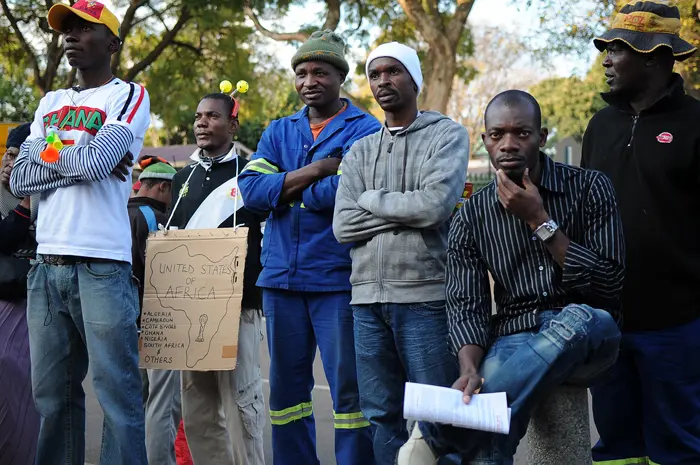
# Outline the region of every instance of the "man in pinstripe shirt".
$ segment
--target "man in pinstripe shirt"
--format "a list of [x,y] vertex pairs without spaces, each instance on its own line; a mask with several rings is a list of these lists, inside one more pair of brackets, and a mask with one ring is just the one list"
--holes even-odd
[[[497,179],[469,199],[456,216],[450,230],[447,265],[447,306],[451,347],[459,358],[460,376],[452,387],[463,391],[465,404],[477,392],[506,392],[511,413],[510,434],[502,435],[438,425],[429,425],[430,439],[423,439],[417,427],[406,448],[411,458],[398,465],[435,463],[436,456],[456,451],[470,464],[511,464],[519,441],[525,433],[531,410],[550,389],[565,382],[586,386],[606,371],[616,360],[620,337],[617,323],[623,274],[624,244],[618,210],[610,180],[600,173],[554,162],[540,151],[547,141],[547,130],[541,127],[541,114],[537,101],[524,91],[507,91],[495,97],[486,109],[483,140],[497,173]],[[495,283],[496,314],[492,315],[489,271]]]

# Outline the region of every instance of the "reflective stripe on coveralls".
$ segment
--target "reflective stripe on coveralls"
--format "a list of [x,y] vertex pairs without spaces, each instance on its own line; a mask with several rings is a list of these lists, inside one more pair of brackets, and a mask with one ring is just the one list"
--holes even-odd
[[289,423],[312,415],[313,411],[312,402],[306,402],[278,411],[270,410],[270,417],[272,425],[284,425]]
[[369,427],[370,425],[369,421],[367,421],[361,412],[345,413],[337,413],[333,410],[334,422],[334,427],[337,429],[356,429],[358,428]]

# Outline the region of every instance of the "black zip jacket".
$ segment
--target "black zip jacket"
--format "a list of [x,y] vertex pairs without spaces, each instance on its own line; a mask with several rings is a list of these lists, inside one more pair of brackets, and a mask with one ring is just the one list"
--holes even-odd
[[[172,206],[175,206],[179,192],[194,168],[195,172],[190,179],[186,195],[182,197],[173,217],[171,224],[183,230],[202,202],[218,187],[236,176],[236,158],[223,163],[215,162],[207,171],[203,166],[196,164],[189,165],[178,172],[173,179],[172,191],[173,195]],[[237,214],[237,224],[248,227],[249,233],[247,239],[248,247],[245,265],[242,304],[242,309],[262,309],[261,290],[255,285],[261,270],[261,253],[262,233],[260,224],[266,219],[242,207]],[[233,214],[218,226],[222,228],[233,227]],[[238,155],[238,167],[241,172],[248,161]]]
[[15,252],[21,245],[27,241],[31,225],[30,220],[31,211],[21,205],[17,205],[14,210],[10,211],[8,215],[0,220],[0,254],[9,255]]
[[29,210],[17,204],[17,207],[6,216],[0,220],[0,299],[7,301],[26,299],[27,295],[27,275],[31,266],[30,259],[34,257],[37,245],[31,227]]
[[657,330],[688,323],[700,317],[700,176],[700,102],[685,94],[681,75],[675,74],[666,94],[653,106],[637,115],[629,104],[609,94],[601,94],[610,106],[600,111],[591,119],[583,140],[582,167],[601,171],[610,177],[614,186],[622,220],[627,250],[626,273],[622,298],[624,331]]

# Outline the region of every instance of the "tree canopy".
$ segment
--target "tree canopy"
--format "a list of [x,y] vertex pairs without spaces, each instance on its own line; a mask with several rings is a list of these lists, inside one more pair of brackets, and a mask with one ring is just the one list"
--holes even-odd
[[453,87],[453,94],[448,107],[448,113],[459,123],[467,128],[470,139],[470,154],[473,156],[481,151],[483,147],[481,135],[484,130],[484,112],[491,99],[500,92],[510,89],[519,89],[524,90],[537,81],[539,74],[532,69],[532,64],[522,52],[525,45],[520,39],[509,32],[496,27],[478,27],[473,30],[474,53],[462,66],[472,68],[474,77],[468,81],[455,77]]
[[[200,97],[216,90],[221,79],[250,81],[251,91],[241,97],[241,127],[239,139],[252,147],[269,121],[295,111],[301,104],[294,90],[288,63],[280,63],[266,51],[273,40],[299,45],[316,29],[334,29],[347,38],[357,52],[357,75],[348,77],[343,93],[357,104],[380,117],[364,77],[364,60],[369,49],[381,42],[396,40],[418,49],[425,80],[420,105],[421,109],[435,109],[462,121],[473,133],[480,123],[465,113],[471,101],[475,107],[504,87],[526,87],[525,73],[511,73],[513,57],[524,53],[542,59],[536,66],[545,65],[553,54],[581,54],[592,49],[591,38],[607,25],[616,8],[625,2],[614,0],[593,0],[585,2],[563,2],[556,0],[509,0],[510,7],[539,16],[540,24],[529,32],[519,31],[518,43],[494,39],[489,48],[479,44],[483,28],[475,28],[467,21],[476,3],[489,0],[350,0],[169,0],[112,0],[122,24],[123,48],[113,57],[112,68],[120,78],[142,82],[149,89],[154,120],[150,140],[162,143],[183,143],[191,141],[193,113]],[[0,85],[0,119],[22,121],[31,119],[39,98],[49,90],[72,85],[75,76],[64,62],[60,36],[49,28],[45,16],[53,0],[0,0],[0,70],[4,78]],[[604,85],[594,69],[584,77],[558,78],[532,88],[547,109],[549,123],[561,134],[579,135],[588,115],[600,104],[597,94]],[[684,37],[697,44],[700,40],[700,0],[680,0]],[[700,94],[700,55],[678,67],[691,91]],[[285,30],[283,25],[292,7],[308,8],[321,5],[321,15],[310,14],[297,30]]]
[[424,77],[424,86],[420,98],[420,107],[445,112],[451,95],[453,79],[458,76],[468,79],[471,74],[468,69],[460,66],[460,59],[469,56],[472,50],[471,40],[466,21],[476,0],[400,0],[391,3],[384,0],[324,0],[325,8],[323,21],[305,24],[297,31],[279,31],[264,25],[263,21],[283,18],[291,5],[309,3],[302,0],[281,0],[255,3],[251,0],[245,0],[245,13],[251,20],[260,34],[274,40],[295,43],[305,41],[312,30],[323,29],[336,30],[366,46],[375,45],[369,43],[369,30],[378,26],[381,32],[374,43],[381,43],[389,40],[401,42],[416,48],[421,58]]
[[530,91],[540,104],[542,111],[544,125],[554,132],[553,137],[560,138],[571,136],[580,142],[591,117],[606,105],[600,96],[600,92],[604,90],[604,69],[601,64],[602,60],[602,55],[595,63],[587,75],[583,79],[576,76],[548,79],[540,82],[532,87]]
[[[166,51],[180,53],[187,50],[188,67],[194,68],[209,50],[217,50],[217,33],[228,27],[234,29],[236,33],[225,33],[223,39],[225,43],[234,34],[241,40],[245,40],[251,31],[239,32],[243,17],[240,13],[241,5],[221,0],[202,2],[198,0],[179,0],[169,1],[147,0],[113,0],[114,4],[120,13],[122,46],[112,59],[112,71],[118,76],[126,80],[145,79],[141,74],[157,62],[162,66],[167,59],[159,60]],[[3,14],[0,19],[0,68],[8,79],[7,87],[18,90],[20,95],[28,96],[20,99],[4,93],[0,95],[6,103],[4,117],[11,116],[25,118],[28,112],[23,106],[30,102],[30,96],[35,100],[50,90],[73,85],[75,75],[63,62],[63,50],[60,34],[50,28],[46,19],[47,13],[53,2],[49,0],[0,0]],[[237,59],[244,53],[229,45],[228,50]],[[185,83],[171,82],[172,86]]]

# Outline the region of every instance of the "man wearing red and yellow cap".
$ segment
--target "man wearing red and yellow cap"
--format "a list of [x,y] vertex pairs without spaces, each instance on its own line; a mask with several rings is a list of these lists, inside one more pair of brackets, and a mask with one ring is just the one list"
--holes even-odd
[[681,20],[678,8],[660,0],[631,2],[623,7],[608,31],[594,41],[596,47],[607,54],[603,63],[610,91],[601,95],[609,105],[593,117],[584,136],[582,166],[604,172],[613,182],[623,225],[626,251],[626,272],[622,296],[622,339],[617,363],[608,377],[592,388],[594,418],[601,439],[593,449],[594,463],[601,465],[656,464],[675,465],[700,463],[700,263],[700,243],[696,237],[700,228],[700,129],[700,102],[685,93],[683,79],[673,71],[675,61],[685,61],[697,48],[680,37]]
[[119,20],[100,2],[80,0],[71,6],[56,4],[49,10],[48,24],[62,35],[64,52],[70,66],[77,70],[78,86],[49,92],[39,103],[29,137],[21,148],[10,177],[10,188],[17,197],[41,193],[36,233],[38,246],[36,262],[28,276],[28,321],[34,402],[41,416],[36,463],[43,465],[83,464],[85,452],[85,395],[82,384],[90,366],[94,388],[105,417],[100,460],[101,465],[147,464],[140,374],[138,369],[137,318],[139,314],[138,294],[132,273],[131,233],[127,205],[131,190],[132,153],[139,154],[150,119],[150,101],[147,91],[138,84],[125,82],[113,76],[110,67],[111,56],[121,47]]

